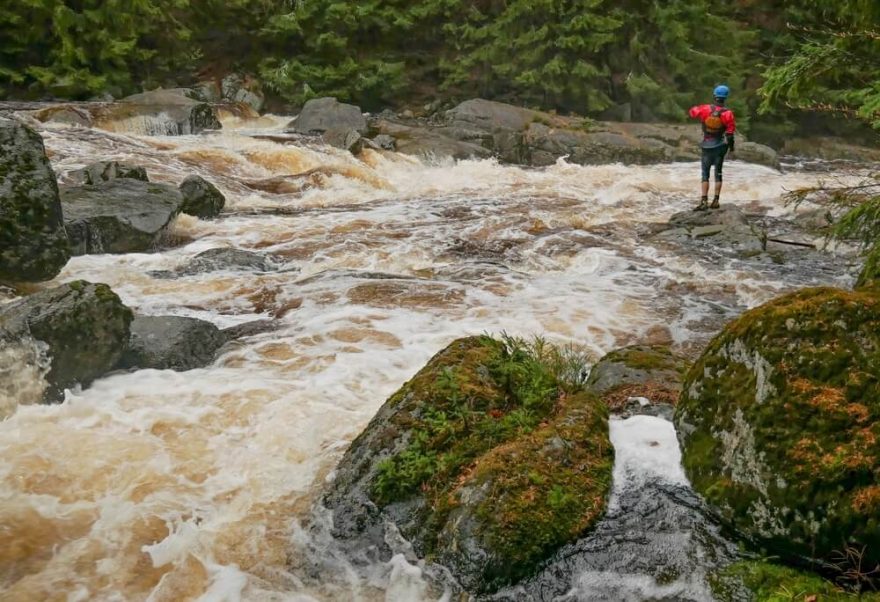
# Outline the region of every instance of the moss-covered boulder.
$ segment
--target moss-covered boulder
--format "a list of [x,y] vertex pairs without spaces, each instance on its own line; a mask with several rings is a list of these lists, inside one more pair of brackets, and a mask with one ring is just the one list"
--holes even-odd
[[738,562],[727,567],[711,578],[712,592],[718,602],[857,602],[880,602],[880,593],[871,593],[860,595],[844,590],[818,575],[766,561],[751,560]]
[[855,284],[855,288],[876,288],[880,287],[880,244],[877,244],[868,255],[864,266]]
[[46,378],[47,384],[43,397],[46,402],[58,401],[63,398],[64,389],[77,385],[88,386],[91,382],[114,368],[127,346],[132,313],[106,284],[94,284],[83,281],[75,281],[64,285],[37,293],[7,305],[0,307],[0,346],[18,344],[30,340],[42,347],[51,364]]
[[685,469],[695,488],[738,530],[783,558],[810,557],[830,561],[847,546],[865,548],[864,565],[873,566],[880,561],[880,324],[880,297],[871,291],[857,292],[815,287],[788,294],[743,314],[715,338],[687,375],[676,415]]
[[601,397],[612,410],[621,410],[630,398],[643,398],[654,404],[664,404],[675,405],[681,392],[683,377],[690,365],[687,359],[674,353],[667,345],[634,345],[612,351],[605,355],[592,367],[587,383],[588,390]]
[[201,218],[212,218],[218,216],[224,207],[226,199],[217,187],[200,176],[196,175],[190,175],[178,186],[183,199],[181,211],[186,214]]
[[473,592],[487,592],[527,576],[564,543],[571,542],[590,529],[603,514],[611,480],[613,450],[608,437],[607,410],[595,397],[563,382],[557,356],[546,348],[527,346],[517,341],[477,337],[456,340],[386,402],[362,434],[355,440],[338,467],[337,476],[324,501],[334,512],[335,535],[344,538],[367,538],[365,545],[384,546],[384,521],[392,521],[420,555],[448,567],[464,587]]
[[64,228],[56,178],[48,160],[41,137],[32,129],[16,121],[0,118],[0,281],[19,282],[50,280],[58,274],[70,257],[69,243]]

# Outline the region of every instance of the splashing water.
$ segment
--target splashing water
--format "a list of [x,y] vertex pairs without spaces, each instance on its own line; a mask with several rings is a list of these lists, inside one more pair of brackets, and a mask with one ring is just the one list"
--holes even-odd
[[[175,182],[194,172],[217,184],[227,196],[229,215],[215,222],[179,217],[172,235],[181,245],[158,253],[76,257],[52,285],[76,278],[108,283],[137,313],[197,316],[225,327],[272,315],[282,321],[280,331],[252,337],[229,349],[212,367],[183,373],[150,370],[109,375],[55,407],[0,401],[9,417],[0,424],[0,591],[4,600],[407,600],[440,598],[445,593],[430,585],[422,567],[404,553],[366,573],[315,559],[333,546],[299,530],[334,463],[387,397],[443,346],[460,335],[505,331],[517,335],[543,334],[555,342],[576,344],[596,356],[614,347],[659,337],[682,347],[701,345],[731,316],[796,285],[848,282],[849,275],[795,274],[736,260],[712,261],[651,245],[637,231],[691,205],[698,172],[696,164],[580,167],[561,161],[547,169],[526,169],[485,161],[423,163],[392,153],[366,151],[361,158],[278,134],[284,118],[266,117],[206,136],[150,137],[41,125],[52,163],[63,182],[68,172],[100,158],[145,165],[152,180]],[[731,163],[725,200],[783,215],[787,210],[777,200],[784,190],[816,182],[819,176]],[[168,279],[152,278],[149,271],[174,269],[199,252],[216,247],[235,247],[269,253],[288,270],[264,274],[225,271]],[[572,576],[574,588],[585,587],[594,576]]]

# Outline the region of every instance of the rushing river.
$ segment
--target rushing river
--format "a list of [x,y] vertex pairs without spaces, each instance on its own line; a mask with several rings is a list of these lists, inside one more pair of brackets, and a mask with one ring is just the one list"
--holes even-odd
[[[797,273],[728,258],[679,253],[636,237],[641,227],[691,207],[698,184],[696,164],[580,167],[563,162],[540,171],[480,161],[422,163],[395,153],[366,151],[362,157],[276,136],[286,119],[268,117],[251,123],[228,122],[222,133],[193,137],[155,138],[62,127],[41,128],[58,177],[93,160],[116,159],[146,166],[152,180],[177,183],[194,172],[217,184],[227,194],[227,216],[212,222],[181,216],[173,226],[172,249],[153,254],[75,257],[55,282],[80,278],[109,284],[137,313],[196,316],[226,327],[269,316],[283,321],[281,330],[248,338],[228,349],[212,367],[183,373],[148,370],[110,375],[57,406],[20,405],[0,425],[0,600],[397,600],[437,599],[444,595],[405,554],[365,571],[332,554],[333,542],[300,524],[311,516],[314,500],[347,446],[387,398],[433,354],[457,336],[486,332],[544,336],[557,343],[579,345],[595,357],[615,347],[642,341],[666,341],[689,353],[697,349],[729,318],[796,285],[848,283],[846,271]],[[733,162],[728,166],[725,200],[780,216],[788,211],[778,199],[785,190],[816,182],[818,175]],[[281,269],[267,274],[219,272],[168,279],[152,278],[150,271],[171,270],[199,252],[216,247],[233,247],[270,253]],[[632,463],[645,429],[653,429],[664,453],[649,468],[677,487],[684,483],[670,426],[659,419],[614,428],[618,453]],[[575,574],[569,596],[588,598],[599,573]],[[633,470],[616,471],[616,491]],[[651,589],[644,576],[633,575],[637,587]]]

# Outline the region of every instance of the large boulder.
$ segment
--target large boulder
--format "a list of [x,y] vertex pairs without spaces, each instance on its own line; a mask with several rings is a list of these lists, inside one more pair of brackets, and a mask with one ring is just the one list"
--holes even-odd
[[299,115],[288,127],[298,134],[323,134],[330,131],[343,131],[354,130],[363,135],[367,132],[367,122],[359,107],[339,102],[334,98],[327,97],[309,100],[302,109]]
[[203,367],[213,362],[218,349],[228,340],[214,324],[194,318],[174,316],[137,316],[131,324],[131,338],[128,348],[118,364],[122,368],[157,369],[167,369],[182,371]]
[[183,202],[182,194],[173,186],[125,178],[118,178],[94,185],[63,187],[61,193],[64,221],[74,254],[121,253],[150,251],[155,247],[169,223],[179,212]]
[[113,368],[119,360],[127,345],[132,314],[107,285],[76,281],[62,286],[34,294],[0,308],[0,346],[16,345],[31,340],[42,346],[51,363],[46,379],[48,383],[42,398],[48,402],[61,400],[65,389],[78,384],[84,387]]
[[100,161],[89,164],[85,168],[71,172],[67,174],[79,184],[92,185],[118,178],[127,178],[139,180],[146,182],[149,180],[145,167],[132,165],[115,161]]
[[217,187],[200,176],[196,175],[190,175],[180,184],[179,189],[183,199],[181,211],[186,214],[201,218],[212,218],[219,215],[225,205],[225,198]]
[[373,546],[390,554],[385,541],[387,523],[393,523],[421,556],[431,558],[449,568],[460,583],[471,592],[487,592],[527,576],[563,544],[571,542],[589,530],[603,514],[611,480],[613,450],[608,437],[607,410],[592,394],[565,389],[540,353],[516,342],[474,336],[453,342],[387,401],[342,459],[325,502],[334,512],[334,533],[343,540],[354,540],[357,548]]
[[125,132],[155,136],[165,136],[197,134],[206,130],[214,130],[222,128],[214,108],[208,103],[192,98],[190,90],[171,89],[147,92],[127,97],[118,102],[94,108],[93,114],[97,127],[112,131]]
[[445,113],[452,127],[475,130],[493,132],[503,130],[523,131],[532,123],[542,118],[544,114],[540,112],[503,103],[481,99],[474,99],[463,102]]
[[61,206],[56,178],[48,160],[41,137],[32,129],[16,121],[0,118],[0,280],[13,282],[50,280],[58,274],[70,257],[70,248],[63,224]]
[[860,551],[864,546],[863,566],[875,566],[880,560],[880,365],[880,296],[870,290],[852,292],[829,288],[813,288],[785,295],[746,313],[723,329],[688,373],[675,418],[682,447],[684,468],[695,489],[717,508],[724,519],[749,538],[784,558],[814,558],[831,562],[847,545]]

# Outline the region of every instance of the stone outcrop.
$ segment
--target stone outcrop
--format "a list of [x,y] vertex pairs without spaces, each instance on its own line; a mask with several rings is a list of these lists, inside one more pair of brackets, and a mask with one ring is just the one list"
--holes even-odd
[[62,400],[64,389],[79,385],[86,387],[94,380],[114,368],[127,346],[132,313],[106,285],[75,281],[62,286],[37,293],[0,307],[0,346],[18,345],[25,341],[33,341],[44,352],[50,363],[43,400],[49,402]]
[[89,164],[85,168],[71,172],[67,175],[79,184],[92,185],[118,178],[127,178],[139,180],[146,182],[150,180],[149,179],[145,168],[141,166],[130,165],[125,163],[120,163],[116,161],[102,161]]
[[32,129],[16,121],[0,118],[0,281],[22,282],[50,280],[58,274],[70,257],[69,243],[64,228],[56,178],[45,152],[41,137]]
[[[495,156],[505,162],[535,166],[550,166],[564,156],[568,162],[587,165],[620,162],[635,164],[699,160],[700,129],[694,125],[605,122],[563,116],[480,99],[467,101],[427,121],[380,115],[370,122],[371,133],[394,137],[400,152],[432,157],[451,156],[457,158]],[[741,140],[738,146],[739,158],[777,168],[779,164],[775,151],[765,146]]]
[[217,217],[225,206],[226,199],[217,187],[200,176],[192,175],[184,179],[179,188],[182,198],[181,212],[200,218],[210,218]]
[[152,250],[159,242],[162,235],[173,218],[179,213],[183,200],[177,188],[165,184],[153,183],[127,178],[118,178],[94,185],[78,186],[62,188],[61,193],[64,221],[74,254],[145,252]]
[[111,131],[132,133],[144,135],[159,136],[189,135],[222,128],[215,109],[208,103],[192,98],[189,90],[178,89],[160,90],[130,96],[114,103],[93,107],[91,111],[94,123],[97,127]]
[[880,297],[871,289],[853,292],[817,287],[788,294],[741,315],[715,338],[687,375],[675,419],[683,451],[683,465],[693,485],[731,526],[772,553],[788,559],[812,558],[829,563],[847,545],[864,551],[863,566],[875,566],[880,560],[880,488],[877,484],[880,466],[880,380]]
[[413,545],[416,553],[446,566],[464,587],[471,592],[488,592],[527,576],[561,546],[589,531],[603,514],[610,485],[613,450],[608,437],[607,410],[591,393],[572,391],[563,395],[562,385],[542,360],[523,346],[482,337],[457,340],[439,354],[387,401],[343,458],[325,502],[334,512],[334,533],[343,541],[353,541],[353,547],[388,551],[384,525],[391,521]]

